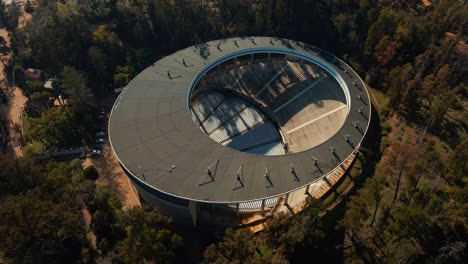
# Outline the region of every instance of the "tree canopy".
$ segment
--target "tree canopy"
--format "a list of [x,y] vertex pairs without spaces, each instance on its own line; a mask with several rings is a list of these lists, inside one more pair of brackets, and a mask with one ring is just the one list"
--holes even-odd
[[51,151],[63,149],[63,148],[79,144],[81,140],[78,133],[75,115],[73,109],[69,107],[54,107],[42,113],[41,118],[31,118],[29,122],[29,127],[26,131],[25,137],[27,141],[37,140],[44,144],[45,149]]

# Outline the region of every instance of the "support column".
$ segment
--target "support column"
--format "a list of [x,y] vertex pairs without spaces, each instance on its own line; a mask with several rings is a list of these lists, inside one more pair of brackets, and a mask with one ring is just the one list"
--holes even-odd
[[265,199],[262,200],[261,209],[261,214],[264,215],[265,203]]
[[309,194],[309,189],[310,185],[309,183],[306,187],[304,194],[308,194],[307,195]]
[[239,211],[240,203],[236,203],[236,215],[239,216]]
[[289,193],[287,193],[285,197],[285,200],[284,205],[287,205],[285,206],[290,205],[288,203]]
[[197,220],[198,210],[199,210],[197,202],[193,201],[189,201],[188,206],[189,212],[191,216],[194,227],[198,226],[197,225]]

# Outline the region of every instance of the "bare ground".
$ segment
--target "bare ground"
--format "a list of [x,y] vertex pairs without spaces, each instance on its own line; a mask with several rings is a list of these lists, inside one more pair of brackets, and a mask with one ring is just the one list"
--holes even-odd
[[[8,99],[7,105],[0,105],[0,113],[6,117],[9,134],[9,142],[10,152],[13,157],[19,157],[23,156],[22,147],[22,122],[21,117],[22,109],[27,99],[19,88],[9,85],[6,79],[5,68],[4,64],[11,59],[10,55],[3,57],[0,66],[0,89],[3,89]],[[19,28],[21,29],[32,16],[26,13],[22,10],[23,14],[20,20]],[[4,38],[8,46],[10,46],[10,37],[8,32],[3,27],[0,31],[0,36]]]
[[92,165],[96,167],[98,171],[100,176],[96,183],[102,186],[107,186],[111,187],[113,191],[117,194],[121,201],[123,206],[127,208],[135,206],[141,206],[138,194],[135,188],[121,167],[109,144],[103,144],[103,156],[95,158],[88,158],[83,162],[83,166],[86,167]]

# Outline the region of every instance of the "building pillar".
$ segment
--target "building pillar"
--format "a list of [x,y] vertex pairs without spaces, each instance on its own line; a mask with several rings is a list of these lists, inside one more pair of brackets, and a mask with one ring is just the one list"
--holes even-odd
[[261,214],[264,215],[265,203],[265,199],[262,200],[261,209]]
[[307,195],[309,194],[309,189],[310,185],[309,183],[306,187],[304,194],[308,194]]
[[197,202],[193,201],[190,200],[188,204],[189,213],[190,213],[192,220],[192,222],[195,228],[197,225],[197,220],[198,210],[199,210]]
[[239,211],[240,203],[236,203],[236,215],[239,216]]

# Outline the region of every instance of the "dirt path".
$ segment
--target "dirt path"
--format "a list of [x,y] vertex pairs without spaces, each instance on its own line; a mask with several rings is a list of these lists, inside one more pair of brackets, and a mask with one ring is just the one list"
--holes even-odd
[[21,113],[24,105],[28,99],[25,97],[20,89],[16,87],[8,87],[10,94],[7,117],[9,121],[8,126],[10,138],[9,142],[10,146],[13,151],[14,157],[23,157],[22,136],[23,126]]
[[[8,121],[7,123],[9,132],[9,143],[14,157],[19,157],[23,156],[22,141],[22,124],[21,116],[22,110],[27,99],[19,88],[8,85],[6,80],[5,69],[3,63],[0,63],[0,89],[3,89],[8,99],[7,106],[0,110],[6,117]],[[22,28],[32,16],[26,13],[22,10],[23,14],[20,19],[19,28]],[[0,34],[5,40],[8,46],[10,46],[10,37],[7,31],[4,28],[0,29]],[[6,63],[11,57],[9,55],[2,58],[2,61]]]
[[96,183],[102,186],[107,186],[111,187],[113,191],[117,194],[121,201],[124,208],[127,208],[135,206],[141,206],[140,200],[137,192],[135,188],[121,167],[111,148],[108,144],[103,144],[103,156],[98,157],[94,158],[87,158],[83,163],[83,167],[88,167],[86,166],[92,165],[96,167],[98,171],[100,176]]
[[87,237],[91,244],[91,246],[94,250],[98,250],[97,247],[96,240],[96,236],[92,230],[91,229],[91,219],[92,217],[88,209],[86,208],[85,208],[81,210],[81,211],[85,225],[85,229]]

